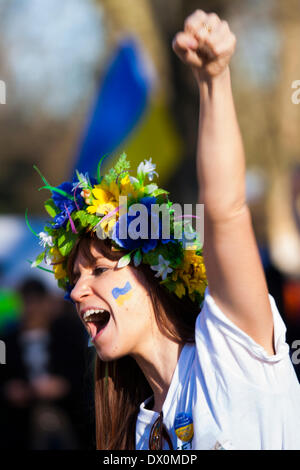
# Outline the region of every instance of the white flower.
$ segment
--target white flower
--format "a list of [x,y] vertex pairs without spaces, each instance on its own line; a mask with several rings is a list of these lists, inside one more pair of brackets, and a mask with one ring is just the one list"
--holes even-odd
[[163,280],[165,280],[168,274],[172,272],[174,270],[173,269],[169,267],[170,261],[164,259],[162,255],[159,255],[158,261],[158,265],[151,265],[151,269],[157,271],[157,272],[155,275],[155,277],[159,277],[161,276]]
[[40,240],[39,244],[45,248],[46,246],[53,247],[54,245],[53,240],[51,236],[44,232],[40,232],[39,235]]
[[138,177],[143,177],[147,175],[148,175],[149,181],[152,181],[154,174],[158,177],[158,173],[154,171],[157,165],[152,163],[152,158],[149,159],[151,160],[145,160],[145,163],[143,162],[140,163],[138,167],[137,172]]
[[73,186],[72,191],[73,191],[78,188],[82,188],[86,189],[89,185],[89,177],[87,172],[85,175],[82,173],[77,173],[78,181],[79,182],[73,183]]
[[134,177],[130,176],[129,179],[130,177],[130,181],[133,185],[135,183],[139,183],[138,179]]

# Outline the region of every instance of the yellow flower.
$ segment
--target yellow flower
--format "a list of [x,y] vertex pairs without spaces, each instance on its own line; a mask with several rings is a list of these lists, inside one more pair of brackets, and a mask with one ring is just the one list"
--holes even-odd
[[[112,204],[113,198],[112,194],[107,191],[106,191],[98,186],[97,186],[92,190],[93,196],[92,203],[87,209],[87,211],[91,214],[104,215],[109,213],[107,212],[110,212]],[[113,208],[117,207],[116,204],[113,204]]]
[[96,185],[92,191],[92,197],[86,199],[86,203],[89,204],[87,211],[92,214],[103,215],[107,214],[110,211],[106,211],[105,208],[108,203],[113,205],[115,209],[119,204],[119,196],[131,196],[135,198],[141,198],[144,194],[144,188],[138,189],[140,190],[135,190],[133,185],[128,174],[124,175],[126,176],[120,177],[119,182],[112,181],[108,184],[104,179],[99,185]]
[[67,277],[67,273],[63,267],[63,265],[61,264],[54,264],[53,267],[54,275],[57,280],[66,278]]
[[106,192],[110,193],[111,199],[115,200],[117,203],[119,199],[119,195],[126,196],[129,194],[134,192],[134,188],[131,182],[130,183],[130,178],[128,174],[127,174],[121,178],[118,183],[114,181],[113,181],[108,184],[104,181],[100,184]]
[[102,184],[104,188],[110,195],[111,199],[112,199],[117,202],[118,202],[119,196],[120,195],[119,188],[117,183],[113,181],[108,185],[107,183],[103,182]]
[[[172,280],[176,282],[176,286],[175,293],[179,292],[177,295],[181,297],[184,287],[181,286],[186,286],[189,294],[192,299],[195,299],[195,292],[199,292],[203,296],[207,284],[205,267],[202,256],[198,256],[194,250],[185,250],[183,262],[182,266],[173,273],[172,274]],[[177,289],[177,285],[179,286]]]
[[116,203],[114,202],[109,202],[111,203],[104,204],[100,207],[99,212],[99,214],[101,210],[101,215],[105,216],[110,213],[113,212],[111,215],[104,220],[100,222],[97,226],[97,233],[102,234],[103,232],[107,235],[110,235],[117,220],[118,212],[115,212],[116,207]]
[[63,267],[62,263],[64,259],[57,248],[56,247],[52,247],[49,251],[50,256],[53,264],[53,271],[56,279],[63,279],[67,277],[67,273]]
[[185,295],[185,289],[184,285],[180,282],[176,283],[175,291],[174,291],[176,295],[180,298]]
[[123,196],[131,195],[132,197],[136,197],[136,199],[139,195],[139,192],[135,190],[133,184],[131,183],[129,175],[127,173],[127,175],[123,177],[120,181],[120,194]]
[[49,251],[50,256],[53,263],[59,263],[63,261],[63,258],[58,249],[59,248],[53,247],[51,247]]

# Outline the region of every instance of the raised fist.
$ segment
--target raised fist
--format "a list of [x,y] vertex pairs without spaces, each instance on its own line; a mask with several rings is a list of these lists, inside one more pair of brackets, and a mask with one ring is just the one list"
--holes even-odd
[[172,45],[173,49],[178,56],[185,64],[190,65],[197,81],[202,81],[222,74],[227,67],[234,52],[236,43],[235,35],[231,32],[227,22],[222,20],[214,13],[208,14],[201,10],[197,10],[187,18],[184,23],[184,31],[177,33],[173,40]]

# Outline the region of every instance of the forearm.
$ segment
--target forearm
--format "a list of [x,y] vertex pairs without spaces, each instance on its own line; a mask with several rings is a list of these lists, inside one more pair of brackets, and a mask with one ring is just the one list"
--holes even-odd
[[208,81],[200,81],[198,85],[200,98],[199,127],[197,153],[197,170],[200,202],[205,204],[206,216],[215,221],[227,219],[235,215],[245,204],[245,160],[242,140],[236,116],[232,94],[229,68],[227,67],[223,74]]
[[273,321],[267,287],[253,231],[250,212],[246,204],[245,191],[245,160],[243,146],[232,97],[229,64],[235,48],[236,40],[227,23],[214,14],[207,14],[200,9],[185,20],[183,32],[177,34],[173,43],[174,50],[183,61],[191,67],[199,87],[200,103],[199,129],[197,155],[197,168],[199,188],[199,201],[205,205],[204,236],[203,253],[210,293],[219,307],[225,315],[271,354],[274,354],[273,341]]

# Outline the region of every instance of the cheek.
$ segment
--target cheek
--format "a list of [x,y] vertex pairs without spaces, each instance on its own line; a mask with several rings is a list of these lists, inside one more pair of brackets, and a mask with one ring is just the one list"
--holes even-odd
[[111,293],[114,300],[119,307],[122,307],[123,305],[128,303],[131,298],[133,294],[133,290],[131,285],[129,281],[128,281],[122,286],[116,286],[112,289]]

